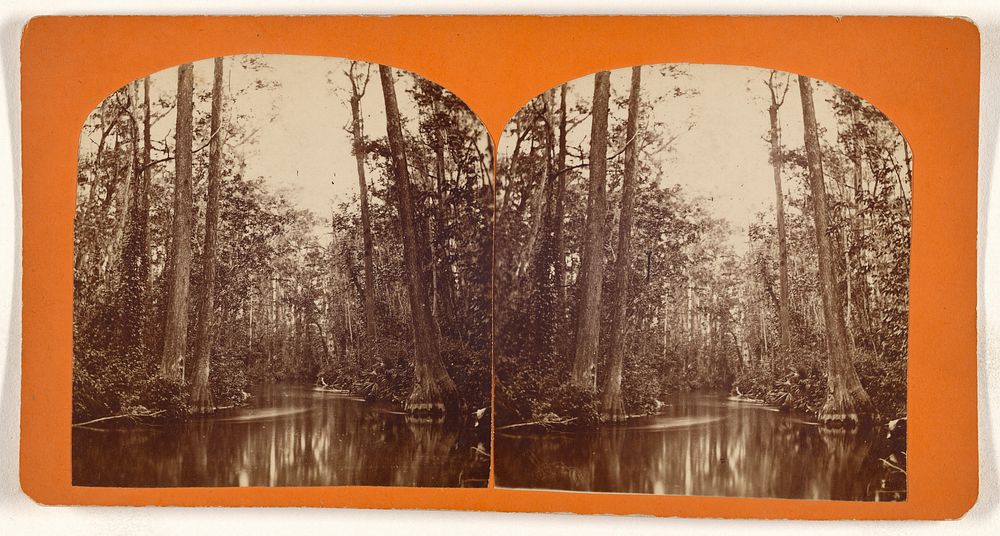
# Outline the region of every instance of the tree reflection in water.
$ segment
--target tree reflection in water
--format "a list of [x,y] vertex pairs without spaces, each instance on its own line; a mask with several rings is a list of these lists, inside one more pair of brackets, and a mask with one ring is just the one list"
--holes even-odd
[[848,500],[874,500],[878,485],[886,476],[886,468],[877,460],[874,435],[823,429],[794,415],[779,412],[770,407],[728,400],[724,395],[685,393],[677,396],[659,415],[634,419],[624,426],[606,426],[590,432],[569,433],[517,434],[498,433],[496,439],[496,475],[498,487],[560,489],[580,491]]
[[220,412],[210,417],[159,426],[136,426],[109,428],[78,428],[73,430],[73,485],[86,486],[159,487],[184,486],[279,486],[350,485],[453,487],[486,485],[489,469],[489,437],[475,436],[469,423],[412,422],[394,408],[296,386],[263,386],[256,391],[252,407]]

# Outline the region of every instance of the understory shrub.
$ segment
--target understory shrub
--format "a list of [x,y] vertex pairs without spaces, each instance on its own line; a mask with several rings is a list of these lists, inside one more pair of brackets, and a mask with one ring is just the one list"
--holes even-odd
[[[370,401],[380,401],[404,405],[413,388],[413,341],[384,337],[362,352],[362,357],[355,356],[332,361],[321,367],[315,376],[317,382],[361,396]],[[473,350],[457,339],[443,337],[440,343],[441,356],[444,365],[466,407],[473,410],[490,407],[490,364],[487,350]]]
[[370,401],[388,402],[403,405],[412,390],[413,366],[409,356],[412,348],[404,342],[393,338],[384,338],[363,350],[361,356],[355,355],[329,362],[318,369],[316,381],[338,389],[342,389],[363,397]]
[[567,381],[560,384],[552,391],[551,396],[546,402],[540,405],[540,412],[553,414],[565,418],[573,419],[572,426],[586,426],[599,422],[599,402],[594,393]]
[[[816,416],[825,402],[827,381],[825,356],[819,352],[801,351],[790,358],[794,365],[776,374],[764,368],[747,369],[734,382],[732,392],[779,406],[784,409]],[[858,348],[854,355],[854,365],[860,381],[871,400],[876,421],[881,423],[906,416],[906,383],[907,365],[904,359],[880,357]]]
[[473,349],[456,338],[443,337],[441,343],[442,360],[450,376],[457,386],[458,392],[466,407],[473,411],[483,408],[489,408],[491,396],[491,376],[489,350],[485,349]]
[[211,363],[209,379],[210,388],[214,405],[220,407],[239,405],[247,399],[250,380],[243,360],[231,354],[220,351],[213,355]]
[[666,392],[662,381],[666,367],[661,360],[643,359],[639,354],[635,354],[634,359],[626,359],[624,363],[621,388],[624,407],[626,412],[630,415],[642,415],[654,413],[659,402]]
[[855,356],[855,365],[860,381],[871,399],[878,422],[885,422],[907,416],[906,402],[907,388],[907,363],[905,359],[880,357],[868,352],[857,352]]
[[553,355],[543,355],[527,357],[519,356],[515,357],[498,354],[496,358],[496,423],[501,426],[539,420],[542,415],[549,411],[547,402],[560,385],[568,383],[569,372]]
[[573,384],[570,380],[569,366],[552,354],[528,358],[512,358],[499,355],[497,364],[498,378],[496,386],[497,394],[497,422],[500,426],[528,422],[559,422],[569,420],[572,426],[582,426],[597,423],[599,402],[594,394]]
[[822,407],[826,393],[826,381],[825,362],[820,354],[804,349],[790,356],[791,365],[774,372],[763,367],[745,369],[736,379],[732,389],[733,393],[767,402],[783,409],[815,416]]
[[182,381],[164,379],[158,375],[152,356],[139,354],[128,359],[118,353],[89,349],[79,349],[73,354],[73,422],[82,422],[103,417],[126,414],[143,415],[155,414],[164,418],[179,418],[187,412],[187,395]]

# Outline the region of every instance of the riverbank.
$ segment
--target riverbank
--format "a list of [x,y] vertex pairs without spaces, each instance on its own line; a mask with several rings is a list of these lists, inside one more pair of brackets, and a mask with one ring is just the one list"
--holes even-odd
[[[818,415],[826,399],[827,375],[825,363],[821,355],[803,354],[795,357],[796,366],[774,372],[764,367],[746,369],[734,380],[730,394],[761,400],[782,410],[803,413],[814,417]],[[879,426],[884,426],[891,421],[906,417],[906,361],[876,356],[859,349],[855,354],[854,364],[859,380],[870,398],[872,406],[872,422]]]

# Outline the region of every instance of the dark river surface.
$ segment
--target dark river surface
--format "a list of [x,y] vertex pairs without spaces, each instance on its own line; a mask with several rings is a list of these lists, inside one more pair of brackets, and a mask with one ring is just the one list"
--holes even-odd
[[658,415],[632,419],[623,425],[602,427],[588,432],[507,433],[498,430],[495,440],[495,474],[497,487],[558,489],[562,490],[662,494],[848,500],[905,500],[905,477],[900,473],[891,476],[878,458],[874,432],[865,434],[824,429],[798,416],[787,414],[768,406],[728,399],[724,394],[682,393],[671,399]]
[[489,471],[489,433],[477,433],[470,422],[450,424],[413,420],[393,406],[369,403],[351,396],[318,391],[308,386],[271,385],[256,387],[247,407],[220,411],[211,416],[174,423],[73,429],[72,446],[73,485],[83,486],[153,487],[200,486],[321,486],[344,485],[450,487],[486,487]]

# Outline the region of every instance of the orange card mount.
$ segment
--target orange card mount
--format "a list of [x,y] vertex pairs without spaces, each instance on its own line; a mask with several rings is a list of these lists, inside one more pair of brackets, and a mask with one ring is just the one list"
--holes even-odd
[[[976,382],[976,250],[979,75],[979,33],[967,20],[935,18],[793,17],[41,17],[28,23],[22,40],[23,238],[23,338],[20,479],[25,492],[40,503],[70,505],[306,506],[638,514],[663,516],[834,519],[938,519],[959,517],[975,503],[978,490]],[[131,81],[186,63],[211,58],[258,54],[336,57],[386,65],[414,73],[453,92],[480,119],[494,146],[502,149],[504,128],[525,104],[558,85],[601,71],[640,65],[689,64],[745,66],[798,74],[853,92],[885,114],[903,135],[912,154],[912,226],[909,272],[908,364],[905,405],[908,420],[905,500],[897,502],[811,500],[659,494],[655,495],[496,488],[494,466],[484,487],[336,485],[287,486],[238,477],[226,487],[146,484],[144,488],[73,484],[74,233],[82,127],[101,102],[125,86],[134,98],[142,93]],[[198,90],[210,87],[210,62],[194,63]],[[211,98],[196,98],[194,120],[203,119]],[[394,128],[383,119],[365,122],[371,130]],[[396,89],[404,114],[411,91]],[[624,87],[615,78],[612,98],[624,97]],[[371,85],[377,87],[380,74],[372,70]]]

